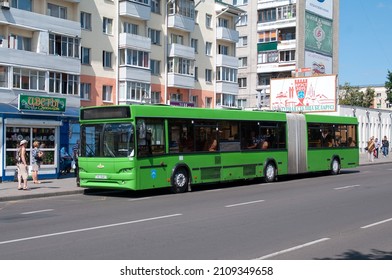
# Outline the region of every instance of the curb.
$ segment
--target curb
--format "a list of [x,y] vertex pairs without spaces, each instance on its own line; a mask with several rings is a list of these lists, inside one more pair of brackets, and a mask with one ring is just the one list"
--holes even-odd
[[79,194],[84,193],[85,190],[83,189],[79,190],[61,191],[58,192],[48,193],[31,194],[21,195],[10,196],[4,197],[0,197],[0,202],[9,201],[23,200],[26,199],[43,198],[50,197],[68,195]]

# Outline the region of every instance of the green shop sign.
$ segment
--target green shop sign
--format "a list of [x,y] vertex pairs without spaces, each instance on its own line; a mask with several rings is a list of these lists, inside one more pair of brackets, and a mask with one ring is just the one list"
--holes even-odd
[[39,96],[19,95],[19,110],[27,110],[44,111],[48,111],[65,112],[66,106],[66,98],[46,97]]

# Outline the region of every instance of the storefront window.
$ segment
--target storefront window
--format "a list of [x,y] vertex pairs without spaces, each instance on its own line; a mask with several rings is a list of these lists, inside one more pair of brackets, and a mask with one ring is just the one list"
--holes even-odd
[[27,150],[27,162],[30,163],[30,155],[32,147],[34,141],[39,141],[41,145],[42,145],[40,149],[44,152],[44,157],[42,165],[55,165],[55,139],[56,139],[55,135],[56,129],[54,128],[43,128],[21,127],[16,127],[6,127],[6,166],[16,166],[15,158],[19,145],[20,141],[24,139],[28,141]]

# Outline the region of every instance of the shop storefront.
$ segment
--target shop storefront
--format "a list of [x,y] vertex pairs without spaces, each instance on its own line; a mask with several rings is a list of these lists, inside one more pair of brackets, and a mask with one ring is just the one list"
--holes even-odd
[[[45,155],[39,173],[41,179],[58,177],[60,161],[60,148],[65,147],[67,151],[75,143],[78,138],[78,126],[79,108],[65,107],[65,98],[55,98],[39,97],[40,107],[36,96],[34,106],[26,107],[26,104],[22,105],[21,102],[27,102],[29,96],[25,96],[19,99],[19,105],[18,107],[7,104],[0,103],[0,137],[1,144],[0,151],[2,160],[0,164],[1,170],[1,181],[6,181],[13,180],[16,168],[15,157],[20,142],[23,138],[28,141],[27,150],[27,162],[31,163],[30,156],[34,141],[39,141],[41,145],[40,149],[43,151]],[[63,102],[63,107],[58,105]]]

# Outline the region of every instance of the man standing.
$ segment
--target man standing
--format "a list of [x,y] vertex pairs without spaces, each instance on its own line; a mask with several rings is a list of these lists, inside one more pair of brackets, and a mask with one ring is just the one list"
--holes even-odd
[[[18,172],[18,190],[28,190],[27,184],[28,174],[28,166],[26,160],[26,146],[28,142],[27,140],[22,140],[19,147],[18,154],[17,164]],[[22,178],[23,180],[23,188],[22,185]]]

